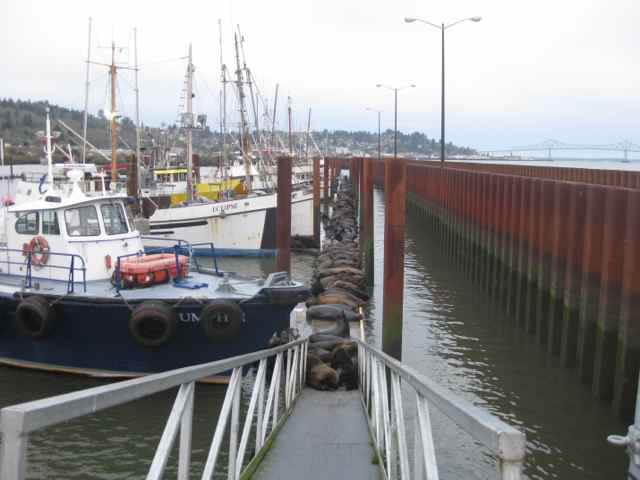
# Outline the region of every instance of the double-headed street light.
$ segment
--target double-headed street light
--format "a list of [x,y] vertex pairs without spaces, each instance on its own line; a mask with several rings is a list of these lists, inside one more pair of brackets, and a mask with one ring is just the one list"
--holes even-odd
[[415,88],[416,85],[413,84],[400,87],[393,87],[381,84],[377,84],[376,87],[379,88],[384,88],[389,90],[394,91],[394,158],[397,158],[397,95],[399,91],[409,88]]
[[450,28],[460,23],[467,21],[477,22],[481,21],[481,17],[475,16],[459,20],[447,25],[443,23],[439,25],[436,24],[423,19],[408,17],[404,19],[406,23],[420,22],[441,30],[442,48],[441,89],[441,152],[440,159],[443,163],[445,159],[445,38],[444,36],[445,30]]
[[381,115],[382,111],[373,109],[367,107],[366,110],[369,111],[377,113],[378,123],[378,160],[382,159],[381,158]]

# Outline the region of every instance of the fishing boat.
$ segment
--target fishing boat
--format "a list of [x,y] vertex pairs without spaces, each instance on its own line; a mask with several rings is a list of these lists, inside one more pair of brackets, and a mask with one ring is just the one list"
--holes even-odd
[[104,191],[91,195],[81,191],[82,171],[69,171],[70,188],[64,188],[53,183],[49,119],[47,111],[47,149],[49,160],[48,189],[39,198],[0,209],[0,363],[23,367],[80,373],[98,376],[130,376],[162,371],[199,363],[208,362],[265,348],[270,337],[289,326],[289,315],[295,305],[306,298],[308,291],[302,284],[291,281],[285,272],[273,273],[265,279],[244,278],[218,270],[214,257],[213,267],[207,268],[199,264],[191,251],[202,246],[167,239],[174,253],[143,252],[143,237],[134,229],[127,207],[127,194]]

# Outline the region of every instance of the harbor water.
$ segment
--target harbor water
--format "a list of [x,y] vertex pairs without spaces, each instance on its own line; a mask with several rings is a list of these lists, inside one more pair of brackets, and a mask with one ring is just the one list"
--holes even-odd
[[[624,479],[628,459],[622,450],[606,444],[607,434],[626,432],[627,426],[617,420],[606,405],[598,403],[571,372],[555,364],[525,333],[513,327],[472,282],[451,265],[438,244],[420,224],[420,219],[411,215],[407,218],[403,350],[403,360],[421,373],[526,432],[528,443],[526,477],[532,479]],[[148,468],[175,396],[172,390],[40,432],[32,436],[29,451],[29,478],[38,479],[96,478],[123,479],[143,477]],[[495,463],[486,451],[468,435],[432,408],[436,451],[442,479],[476,479],[495,478]],[[87,378],[0,367],[0,407],[98,385],[105,382]],[[196,390],[193,435],[193,472],[201,471],[213,433],[217,414],[224,396],[224,386],[199,385]],[[366,327],[368,339],[379,347],[382,317],[383,192],[375,190],[376,284]],[[275,269],[275,259],[220,259],[221,268],[251,275],[266,275]],[[311,255],[293,254],[293,276],[299,280],[309,280],[313,262]],[[175,475],[175,454],[170,463],[167,476]],[[408,405],[407,415],[413,415]]]

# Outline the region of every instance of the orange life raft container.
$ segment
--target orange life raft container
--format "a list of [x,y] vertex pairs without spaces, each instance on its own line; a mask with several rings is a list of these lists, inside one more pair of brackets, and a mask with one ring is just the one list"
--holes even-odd
[[[120,277],[122,288],[136,288],[165,283],[176,277],[177,269],[175,254],[150,254],[128,258],[120,262]],[[188,257],[180,255],[178,256],[179,272],[179,278],[185,278],[188,273]]]

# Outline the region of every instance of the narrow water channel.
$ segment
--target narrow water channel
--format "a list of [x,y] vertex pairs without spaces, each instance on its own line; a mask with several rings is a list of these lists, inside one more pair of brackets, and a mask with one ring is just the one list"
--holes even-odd
[[[622,449],[606,444],[606,435],[617,432],[626,432],[628,426],[618,421],[605,404],[593,400],[588,388],[580,384],[573,373],[561,367],[537,346],[531,337],[513,326],[485,295],[448,260],[441,247],[424,225],[420,215],[409,213],[407,220],[405,259],[405,280],[403,361],[454,392],[526,432],[528,444],[526,474],[529,479],[626,479],[625,471],[628,460]],[[441,478],[495,478],[494,462],[472,439],[434,411],[436,453],[442,471]],[[384,218],[384,195],[378,189],[375,193],[376,273],[376,286],[371,308],[372,324],[368,332],[373,343],[380,344]]]

